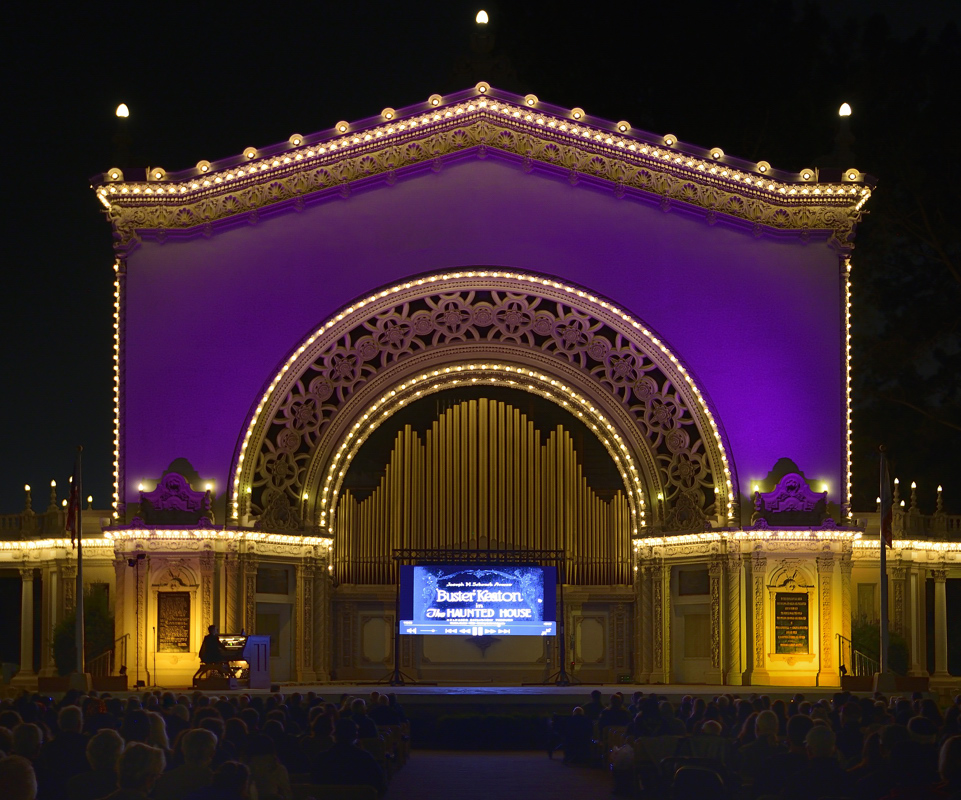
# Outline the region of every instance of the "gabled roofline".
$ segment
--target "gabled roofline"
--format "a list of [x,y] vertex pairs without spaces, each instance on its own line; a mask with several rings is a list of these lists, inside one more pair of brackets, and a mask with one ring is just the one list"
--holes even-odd
[[333,128],[306,136],[294,134],[287,141],[212,162],[200,161],[195,167],[173,173],[152,166],[141,180],[129,180],[118,167],[93,178],[95,192],[113,221],[120,251],[129,248],[145,231],[186,233],[203,225],[209,233],[229,219],[269,210],[337,188],[343,193],[378,176],[393,180],[416,166],[470,153],[500,153],[555,172],[568,172],[572,184],[583,178],[614,186],[619,197],[627,191],[681,207],[699,208],[713,216],[729,217],[769,229],[833,231],[836,245],[849,250],[857,222],[875,181],[854,168],[823,177],[813,168],[794,173],[778,170],[763,161],[754,163],[728,156],[717,147],[709,150],[677,141],[674,135],[659,136],[633,129],[627,121],[611,122],[586,115],[581,109],[565,109],[542,102],[532,94],[522,97],[479,83],[476,87],[443,97],[433,94],[427,101],[355,122],[338,122]]

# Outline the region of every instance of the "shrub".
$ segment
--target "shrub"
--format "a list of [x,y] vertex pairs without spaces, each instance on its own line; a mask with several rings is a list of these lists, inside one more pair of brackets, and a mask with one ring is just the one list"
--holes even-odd
[[[114,619],[110,612],[108,598],[106,592],[85,590],[84,594],[85,656],[87,660],[100,655],[114,646]],[[76,664],[76,610],[72,610],[54,628],[52,645],[54,661],[58,674],[62,676],[74,672]]]
[[[869,620],[866,616],[862,615],[852,619],[851,639],[853,648],[876,660],[880,660],[880,626],[877,620]],[[908,668],[908,650],[907,643],[903,636],[889,628],[889,645],[888,656],[890,669],[897,674],[904,675]]]

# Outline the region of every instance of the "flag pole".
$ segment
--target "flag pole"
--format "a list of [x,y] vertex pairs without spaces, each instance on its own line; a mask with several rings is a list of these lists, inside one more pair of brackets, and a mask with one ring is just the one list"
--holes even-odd
[[77,492],[76,499],[76,532],[77,554],[76,595],[76,672],[82,676],[85,672],[85,642],[83,578],[82,539],[82,504],[83,500],[81,467],[82,451],[82,446],[78,446],[77,451],[75,483]]

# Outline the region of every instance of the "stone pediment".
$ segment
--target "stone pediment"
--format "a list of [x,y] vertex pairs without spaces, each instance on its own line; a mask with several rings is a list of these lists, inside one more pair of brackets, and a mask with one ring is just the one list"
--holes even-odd
[[633,129],[627,122],[614,123],[540,102],[535,96],[519,97],[481,84],[472,89],[397,111],[386,109],[382,115],[355,123],[339,122],[334,129],[308,136],[292,135],[288,141],[261,149],[248,148],[243,154],[174,173],[153,166],[128,179],[117,167],[94,179],[94,188],[114,228],[120,253],[125,253],[143,239],[161,241],[206,235],[241,224],[254,224],[264,215],[303,210],[307,205],[349,197],[353,188],[385,187],[428,170],[439,171],[445,162],[466,158],[506,160],[526,171],[565,177],[573,185],[590,186],[661,207],[698,213],[710,223],[725,222],[761,234],[809,236],[811,231],[825,231],[839,248],[849,248],[863,205],[870,197],[873,180],[854,169],[846,170],[838,181],[822,182],[816,169],[793,173],[731,157],[720,151],[681,143],[672,135],[660,136]]
[[191,525],[210,526],[213,520],[210,491],[194,491],[184,476],[175,472],[170,472],[163,476],[154,491],[140,491],[140,515],[133,520],[134,525]]
[[834,523],[827,516],[827,492],[817,493],[811,490],[804,478],[799,473],[789,473],[783,476],[773,491],[769,492],[754,491],[754,509],[752,517],[752,527],[815,527]]

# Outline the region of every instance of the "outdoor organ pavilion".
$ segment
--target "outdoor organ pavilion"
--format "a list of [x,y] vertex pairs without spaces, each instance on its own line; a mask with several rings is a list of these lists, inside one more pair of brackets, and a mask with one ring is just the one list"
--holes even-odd
[[[421,551],[484,563],[554,560],[562,587],[566,667],[586,681],[838,686],[853,615],[878,610],[878,544],[850,512],[851,461],[849,321],[852,239],[873,181],[857,170],[788,172],[541,102],[481,85],[325,131],[176,172],[110,169],[94,185],[115,237],[115,513],[85,546],[85,575],[108,585],[118,638],[128,634],[127,669],[166,686],[189,685],[206,627],[271,635],[272,679],[305,682],[378,679],[393,666],[399,573]],[[559,636],[499,636],[474,628],[463,635],[400,636],[399,669],[420,680],[505,683],[545,680],[561,666]],[[892,624],[909,640],[910,675],[947,677],[944,582],[957,557],[935,520],[924,536],[898,541],[889,556]],[[68,580],[76,557],[56,533],[29,543],[5,542],[0,557],[30,576],[44,588],[41,638],[74,603]],[[926,579],[935,579],[935,669],[926,665]],[[48,675],[52,665],[45,649],[34,668]]]

